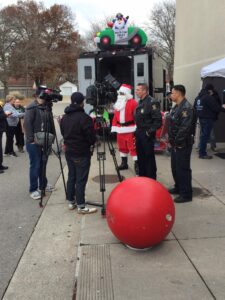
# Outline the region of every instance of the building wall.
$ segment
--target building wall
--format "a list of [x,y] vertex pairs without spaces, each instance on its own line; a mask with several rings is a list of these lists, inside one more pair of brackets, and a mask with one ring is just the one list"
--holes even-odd
[[215,61],[225,57],[225,0],[218,0],[214,1],[210,0],[176,0],[176,25],[175,48],[174,80],[175,84],[184,84],[187,89],[187,97],[192,103],[201,86],[200,72],[201,68]]

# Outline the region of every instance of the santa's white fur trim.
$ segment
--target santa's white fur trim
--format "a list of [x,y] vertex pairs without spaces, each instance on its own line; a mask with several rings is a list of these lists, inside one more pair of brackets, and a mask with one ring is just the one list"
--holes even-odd
[[111,132],[122,133],[128,133],[135,132],[136,130],[136,125],[131,125],[133,126],[125,126],[121,127],[117,126],[112,126],[111,128]]
[[120,157],[128,157],[128,153],[126,153],[120,152]]
[[124,85],[126,84],[122,85],[121,86],[119,90],[119,92],[121,92],[127,95],[127,94],[130,95],[131,95],[131,87],[130,89],[129,85]]

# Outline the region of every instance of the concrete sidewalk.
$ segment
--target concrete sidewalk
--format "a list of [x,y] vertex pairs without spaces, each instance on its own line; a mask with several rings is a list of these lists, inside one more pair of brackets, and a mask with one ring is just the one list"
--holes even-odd
[[[57,184],[57,190],[53,192],[45,208],[27,247],[20,261],[3,299],[8,300],[20,299],[24,300],[31,299],[100,299],[104,300],[113,299],[120,300],[135,299],[225,299],[225,186],[225,160],[215,157],[211,160],[199,160],[193,148],[192,164],[193,174],[194,200],[190,203],[176,204],[176,219],[172,231],[163,243],[147,251],[132,251],[118,241],[107,227],[106,219],[102,217],[100,208],[97,214],[82,216],[73,211],[68,210],[61,177]],[[95,152],[93,159],[86,196],[89,201],[101,201],[101,196],[96,178],[98,174],[98,163]],[[170,159],[167,155],[157,154],[158,180],[167,187],[173,184],[170,168]],[[107,178],[112,181],[106,185],[105,200],[116,184],[113,180],[116,174],[111,155],[107,154],[106,171]],[[133,168],[122,173],[126,178],[134,176]]]

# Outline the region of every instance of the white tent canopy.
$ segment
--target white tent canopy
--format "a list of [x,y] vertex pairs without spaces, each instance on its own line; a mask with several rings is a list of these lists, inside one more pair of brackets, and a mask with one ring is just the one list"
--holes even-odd
[[217,61],[209,65],[202,68],[201,71],[201,78],[210,77],[225,77],[225,58],[222,59]]

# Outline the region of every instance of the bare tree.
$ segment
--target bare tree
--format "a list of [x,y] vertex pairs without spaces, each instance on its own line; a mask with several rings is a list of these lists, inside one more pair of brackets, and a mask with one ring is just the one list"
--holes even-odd
[[[11,33],[6,35],[15,39],[10,51],[4,50],[0,44],[0,51],[4,52],[8,59],[7,63],[8,67],[8,73],[4,72],[6,78],[10,75],[16,77],[24,77],[28,75],[36,82],[36,85],[47,83],[53,86],[61,79],[70,80],[75,81],[76,63],[76,59],[80,52],[82,47],[79,34],[74,27],[74,19],[70,9],[63,5],[52,5],[49,9],[45,9],[42,3],[38,3],[34,1],[18,1],[16,5],[7,6],[4,10],[5,16],[3,20],[4,22],[1,28],[10,27]],[[0,38],[4,35],[0,33]]]
[[102,30],[107,27],[107,23],[113,20],[114,18],[114,16],[106,16],[103,20],[97,21],[90,21],[90,28],[86,33],[84,37],[85,46],[84,44],[84,46],[86,51],[92,51],[96,50],[96,45],[94,42],[94,38],[96,34]]
[[175,24],[176,8],[176,4],[175,0],[164,0],[154,6],[150,15],[149,20],[146,24],[146,31],[148,31],[149,35],[150,44],[159,54],[163,56],[167,63],[168,72],[170,80],[173,80],[174,56],[175,34]]
[[11,72],[10,67],[10,59],[14,48],[18,40],[18,36],[13,29],[10,22],[9,22],[7,13],[5,9],[0,10],[0,79],[3,84],[4,88],[4,91],[5,95],[8,94],[8,76],[9,78]]

